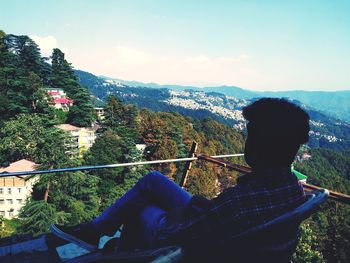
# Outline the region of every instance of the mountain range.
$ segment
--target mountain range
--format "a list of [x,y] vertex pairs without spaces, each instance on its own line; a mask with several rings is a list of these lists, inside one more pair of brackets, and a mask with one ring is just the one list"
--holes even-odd
[[160,89],[164,88],[174,90],[181,90],[179,91],[187,90],[222,93],[222,94],[240,99],[247,99],[263,97],[282,97],[297,100],[315,109],[323,112],[345,121],[350,122],[350,90],[338,91],[306,91],[302,90],[282,91],[256,91],[244,89],[234,86],[222,86],[204,87],[202,88],[193,86],[171,85],[162,85],[155,83],[144,83],[136,81],[127,81],[119,79],[101,76],[102,79],[132,87],[146,87]]
[[[245,121],[242,115],[242,108],[259,97],[285,97],[304,108],[309,114],[311,119],[310,124],[311,128],[309,144],[310,147],[321,147],[339,150],[345,150],[350,148],[350,125],[348,122],[336,117],[337,115],[328,113],[329,107],[313,106],[318,101],[323,102],[325,104],[327,100],[334,105],[350,104],[350,92],[311,92],[301,91],[279,92],[255,92],[246,90],[236,87],[220,87],[202,88],[186,86],[168,85],[160,85],[153,83],[147,83],[123,81],[119,79],[113,79],[106,77],[100,77],[84,71],[77,70],[76,73],[81,84],[87,87],[94,96],[95,105],[102,105],[109,95],[114,94],[120,98],[126,103],[136,104],[139,108],[146,108],[156,111],[170,111],[194,118],[201,119],[210,117],[239,130],[244,130],[245,125]],[[342,110],[337,110],[339,115]]]

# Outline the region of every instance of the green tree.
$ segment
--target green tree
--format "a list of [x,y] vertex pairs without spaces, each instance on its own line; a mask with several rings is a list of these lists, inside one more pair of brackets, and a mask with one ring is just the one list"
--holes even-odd
[[81,86],[78,82],[73,70],[71,64],[66,61],[64,54],[60,49],[54,48],[51,58],[52,60],[52,70],[51,72],[50,83],[52,87],[57,88],[63,89],[67,94],[69,98],[73,99],[73,105],[70,109],[68,116],[69,123],[82,127],[86,127],[91,126],[94,119],[93,109],[91,101],[90,95],[86,88]]
[[65,90],[70,97],[74,94],[75,90],[76,87],[79,86],[76,80],[77,80],[73,70],[71,64],[66,61],[64,53],[59,49],[55,48],[53,51],[51,58],[52,63],[52,67],[50,79],[51,86],[57,88]]
[[25,36],[6,35],[2,30],[0,33],[0,122],[11,118],[20,113],[40,113],[51,114],[47,102],[46,94],[43,89],[44,85],[43,68],[47,67],[40,57],[40,51],[38,47],[29,37]]
[[68,215],[66,213],[57,211],[54,205],[43,201],[39,201],[29,200],[21,210],[19,216],[20,220],[20,224],[18,228],[18,233],[27,233],[37,235],[48,232],[50,225],[54,223],[58,223],[63,224],[67,222]]
[[292,261],[296,263],[321,263],[326,262],[323,256],[321,251],[319,251],[317,234],[314,233],[310,226],[306,223],[307,224],[302,224],[300,228],[301,233],[300,238],[298,245],[294,254],[293,253]]
[[[83,221],[92,219],[98,213],[98,204],[97,187],[98,179],[93,176],[89,176],[81,172],[56,174],[41,174],[35,186],[34,193],[40,200],[34,199],[23,208],[20,232],[40,233],[48,230],[48,223],[60,219],[63,214],[68,222],[73,224],[77,224]],[[39,164],[39,169],[49,169],[82,165],[76,161],[68,159],[66,155],[63,141],[65,136],[61,130],[51,127],[46,123],[44,118],[34,114],[31,115],[21,114],[16,119],[5,122],[3,127],[0,131],[0,135],[3,139],[0,149],[1,155],[9,161],[15,161],[19,159],[24,158],[31,160]],[[32,223],[38,219],[38,223]],[[42,201],[48,204],[43,205]]]
[[201,162],[197,164],[190,171],[190,175],[188,179],[188,182],[186,186],[187,190],[193,194],[202,195],[208,198],[212,198],[216,196],[219,192],[219,188],[217,184],[217,177],[218,175],[214,165],[213,164]]
[[112,95],[107,98],[105,109],[105,117],[103,121],[103,124],[107,127],[114,129],[121,125],[123,121],[122,122],[124,111],[124,107],[120,99],[116,96]]
[[74,96],[72,96],[73,100],[74,100],[73,105],[70,109],[68,115],[68,122],[74,125],[81,127],[87,127],[91,126],[94,117],[92,105],[90,100],[90,96],[88,92],[85,88],[78,86],[76,89]]
[[47,164],[51,166],[65,161],[66,159],[63,141],[64,136],[63,132],[55,128],[51,127],[47,124],[45,119],[36,114],[19,114],[15,119],[5,122],[3,126],[0,130],[0,137],[2,138],[2,142],[0,145],[0,155],[3,161],[10,161],[8,162],[16,161],[23,158],[42,164]]
[[[61,167],[67,163],[68,159],[65,153],[64,140],[64,135],[61,130],[51,127],[45,122],[45,119],[35,114],[30,115],[26,114],[19,114],[16,119],[5,122],[3,127],[0,130],[0,137],[2,138],[2,142],[0,145],[0,154],[2,162],[6,161],[11,162],[19,160],[24,158],[38,163],[42,169],[51,169]],[[50,187],[50,182],[54,176],[53,174],[45,174],[40,176],[40,182],[41,186],[45,185],[45,191],[44,200],[47,201]]]
[[55,109],[54,112],[55,124],[63,124],[67,122],[68,118],[68,113],[60,109]]
[[[85,155],[85,163],[88,165],[101,165],[106,164],[119,163],[122,158],[123,151],[122,148],[122,143],[119,136],[111,130],[106,130],[101,136],[97,138],[94,144]],[[121,196],[123,192],[119,186],[123,181],[123,168],[116,168],[114,169],[107,169],[92,171],[89,173],[98,177],[99,179],[98,195],[99,195],[101,202],[102,209],[113,203],[115,199]]]
[[[347,262],[350,256],[350,209],[348,205],[342,204],[330,200],[325,203],[319,212],[312,216],[312,230],[317,234],[319,241],[319,246],[324,257],[327,262]],[[308,182],[328,189],[348,194],[350,193],[350,153],[346,151],[341,153],[325,149],[311,149],[310,153],[312,157],[306,161],[296,163],[295,168],[308,176]]]
[[41,113],[53,116],[53,111],[49,106],[48,104],[49,98],[46,91],[45,90],[43,83],[38,75],[32,72],[30,72],[28,76],[27,80],[25,84],[27,92],[28,93],[24,95],[28,98],[28,103],[27,108],[29,108],[31,113]]
[[[67,173],[57,173],[54,178],[51,178],[50,185],[50,194],[48,197],[48,202],[54,204],[57,210],[58,211],[62,211],[69,215],[67,218],[69,224],[74,225],[87,221],[98,215],[99,202],[98,191],[98,183],[99,179],[95,176],[87,174],[83,172],[71,172]],[[75,166],[78,164],[73,162],[66,165],[70,166]]]
[[105,129],[109,128],[114,130],[118,135],[124,138],[131,138],[134,140],[136,140],[138,136],[137,123],[137,118],[138,110],[136,106],[132,105],[124,105],[118,97],[114,95],[112,95],[107,98],[107,101],[105,107],[105,117],[103,121],[103,125]]
[[6,36],[6,44],[7,48],[11,50],[11,52],[17,56],[17,60],[19,68],[18,70],[23,71],[26,73],[32,72],[36,73],[40,75],[41,70],[42,66],[42,63],[39,46],[31,39],[27,36],[18,36],[10,34]]
[[4,238],[5,237],[10,236],[17,232],[17,229],[19,225],[19,220],[17,219],[11,219],[13,220],[6,219],[2,216],[0,216],[0,238]]

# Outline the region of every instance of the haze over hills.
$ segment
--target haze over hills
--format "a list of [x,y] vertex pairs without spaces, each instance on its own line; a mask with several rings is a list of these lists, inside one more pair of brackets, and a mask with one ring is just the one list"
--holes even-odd
[[297,100],[315,109],[331,115],[344,121],[350,122],[350,90],[338,91],[306,91],[302,90],[280,91],[257,91],[249,90],[234,86],[217,86],[200,88],[200,87],[176,85],[162,85],[155,83],[144,83],[136,81],[129,81],[103,76],[99,76],[104,80],[121,83],[131,87],[145,87],[161,89],[161,88],[165,88],[173,90],[188,90],[188,89],[196,91],[215,92],[221,93],[228,96],[232,96],[239,99],[248,99],[262,97],[284,97]]
[[[131,82],[135,86],[130,86],[121,80],[117,80],[104,77],[98,77],[90,73],[82,71],[75,71],[81,84],[87,87],[95,97],[95,101],[102,104],[110,94],[115,94],[119,97],[126,103],[136,104],[141,108],[146,108],[156,111],[171,111],[175,112],[198,119],[202,119],[210,117],[220,122],[231,126],[236,129],[242,130],[245,126],[245,121],[242,115],[242,108],[255,99],[264,95],[234,87],[201,88],[178,86],[164,86],[155,84],[151,87],[138,86],[139,82]],[[321,97],[322,92],[292,92],[288,93],[284,92],[277,92],[273,93],[267,93],[263,96],[287,97],[307,110],[311,118],[311,128],[309,144],[310,147],[320,147],[338,150],[348,149],[350,146],[350,124],[325,113],[307,103],[301,102],[294,97],[286,96],[293,93],[300,94],[309,94],[309,97]],[[341,96],[342,92],[335,92],[336,96]],[[230,95],[227,95],[225,91],[230,91]]]

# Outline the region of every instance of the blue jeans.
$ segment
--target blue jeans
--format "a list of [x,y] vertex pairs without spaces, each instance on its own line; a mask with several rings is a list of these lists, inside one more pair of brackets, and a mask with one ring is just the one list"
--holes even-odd
[[101,234],[108,235],[112,235],[123,225],[122,239],[125,247],[151,247],[156,236],[160,229],[168,220],[170,216],[176,218],[176,212],[185,209],[189,203],[192,197],[191,195],[161,173],[155,171],[146,175],[137,182],[134,187],[125,194],[99,216],[92,221]]

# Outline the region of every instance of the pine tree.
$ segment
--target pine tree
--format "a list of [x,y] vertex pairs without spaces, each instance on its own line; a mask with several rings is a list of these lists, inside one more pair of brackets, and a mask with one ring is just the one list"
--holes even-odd
[[115,129],[122,125],[123,123],[124,108],[122,103],[120,99],[116,96],[112,95],[107,98],[105,109],[105,117],[103,121],[104,126],[113,129]]
[[22,113],[39,113],[50,114],[50,112],[43,89],[44,85],[43,80],[43,68],[47,66],[42,60],[40,56],[40,51],[37,45],[29,37],[25,36],[6,35],[2,30],[0,33],[0,121],[7,120],[16,115]]
[[76,88],[75,95],[71,98],[75,99],[72,108],[71,106],[68,115],[68,122],[74,125],[81,127],[90,127],[94,118],[92,105],[90,100],[90,96],[88,92],[85,88],[79,86],[77,87]]
[[[74,225],[90,220],[98,215],[99,201],[98,194],[98,183],[99,179],[95,176],[82,172],[71,172],[67,173],[63,173],[55,174],[55,178],[51,178],[50,193],[48,200],[49,203],[55,204],[57,211],[62,211],[66,213],[69,224]],[[68,166],[72,165],[77,166],[78,163],[67,164]]]
[[[120,163],[122,158],[123,153],[122,146],[122,142],[119,137],[115,132],[111,130],[106,130],[101,136],[97,138],[94,144],[85,155],[85,163],[88,165],[100,165],[107,164]],[[116,168],[114,169],[110,169],[98,170],[89,172],[89,174],[97,176],[99,179],[98,194],[100,197],[102,210],[106,207],[114,202],[118,198],[124,193],[117,190],[119,186],[123,181],[123,168]]]
[[31,39],[27,36],[18,36],[10,34],[6,36],[5,41],[7,47],[11,52],[17,56],[17,62],[19,67],[18,70],[23,72],[29,75],[29,72],[33,72],[39,74],[40,74],[42,66],[42,62],[40,54],[40,50],[37,44]]
[[43,233],[47,233],[51,224],[56,223],[63,224],[67,222],[68,214],[61,212],[57,212],[55,205],[47,203],[43,201],[39,201],[29,200],[21,210],[19,217],[21,221],[17,231],[20,233],[30,233],[28,234],[38,235]]
[[90,127],[94,119],[93,108],[91,102],[90,94],[85,87],[80,86],[74,73],[72,66],[65,59],[64,53],[56,47],[53,51],[51,58],[52,60],[52,70],[50,79],[50,83],[53,88],[58,88],[62,89],[67,93],[68,97],[73,100],[73,105],[70,109],[68,116],[68,122],[74,125],[81,127]]
[[301,225],[300,230],[301,231],[300,238],[298,245],[294,254],[293,253],[292,261],[296,263],[322,263],[326,262],[318,248],[317,236],[312,230],[308,224],[307,223]]

